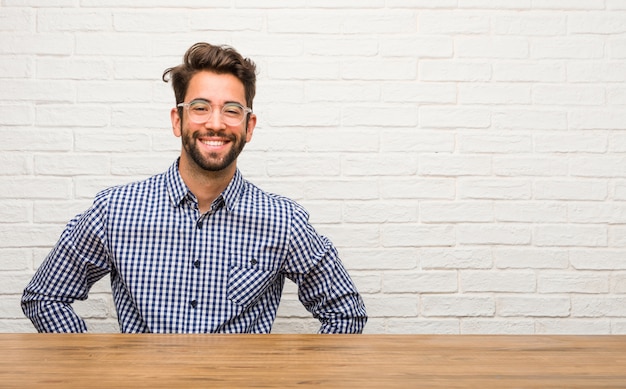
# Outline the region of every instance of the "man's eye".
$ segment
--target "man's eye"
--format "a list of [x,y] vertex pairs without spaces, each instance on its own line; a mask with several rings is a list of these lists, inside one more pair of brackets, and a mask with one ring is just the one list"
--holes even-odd
[[211,109],[210,108],[208,105],[202,104],[192,104],[190,107],[191,110],[198,113],[207,112]]
[[224,106],[223,113],[227,115],[234,116],[238,116],[243,114],[243,109],[240,107],[236,105],[231,105],[233,106],[226,105],[228,106]]

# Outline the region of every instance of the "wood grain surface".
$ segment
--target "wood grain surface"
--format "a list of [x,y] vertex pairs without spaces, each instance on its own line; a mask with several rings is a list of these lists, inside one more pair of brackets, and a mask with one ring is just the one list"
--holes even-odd
[[132,334],[0,334],[0,388],[60,387],[153,388],[157,387],[254,388],[319,387],[330,388],[498,387],[567,388],[626,388],[626,336],[470,335],[183,335]]

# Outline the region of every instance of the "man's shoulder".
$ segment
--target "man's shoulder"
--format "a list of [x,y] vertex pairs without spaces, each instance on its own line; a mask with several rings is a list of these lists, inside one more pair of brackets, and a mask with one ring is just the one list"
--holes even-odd
[[291,214],[296,213],[306,213],[306,212],[302,205],[296,200],[284,195],[268,191],[265,190],[253,183],[246,180],[246,183],[243,197],[245,205],[252,205],[257,208],[274,209],[272,210],[283,209]]
[[109,187],[100,191],[96,196],[96,200],[113,199],[121,197],[127,199],[130,197],[142,197],[147,194],[154,194],[155,191],[166,189],[166,173],[161,173],[146,178]]

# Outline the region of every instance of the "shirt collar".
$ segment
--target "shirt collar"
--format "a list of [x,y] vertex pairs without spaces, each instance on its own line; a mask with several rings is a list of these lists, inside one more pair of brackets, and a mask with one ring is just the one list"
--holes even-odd
[[[165,174],[166,174],[166,182],[171,202],[177,206],[180,206],[183,201],[191,192],[181,177],[179,170],[179,157],[170,167]],[[219,202],[223,202],[229,212],[232,212],[238,200],[243,193],[245,181],[239,169],[237,168],[234,175],[229,184],[226,188],[214,202],[216,206]]]

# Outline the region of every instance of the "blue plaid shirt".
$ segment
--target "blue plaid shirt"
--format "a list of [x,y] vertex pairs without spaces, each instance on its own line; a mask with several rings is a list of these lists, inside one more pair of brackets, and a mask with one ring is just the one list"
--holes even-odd
[[87,332],[86,324],[71,308],[72,301],[87,299],[90,286],[109,273],[121,331],[125,333],[270,333],[275,317],[286,277],[297,283],[300,301],[321,323],[320,333],[361,333],[367,319],[364,304],[330,241],[317,233],[309,223],[306,211],[292,200],[264,192],[244,179],[238,170],[227,188],[212,204],[208,212],[200,215],[197,200],[181,179],[176,161],[166,172],[143,181],[107,189],[97,195],[91,208],[68,223],[59,241],[42,264],[25,290],[22,299],[22,309],[40,332]]

